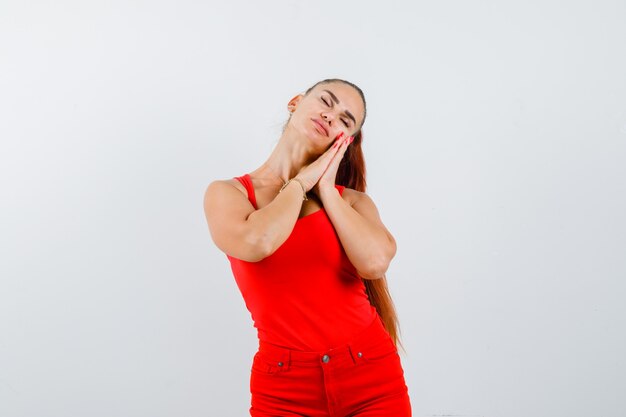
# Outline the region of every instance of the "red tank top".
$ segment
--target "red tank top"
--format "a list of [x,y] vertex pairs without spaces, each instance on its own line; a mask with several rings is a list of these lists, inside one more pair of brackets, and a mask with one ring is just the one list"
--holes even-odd
[[[274,253],[258,262],[248,262],[228,255],[234,277],[257,330],[259,340],[291,349],[309,351],[319,351],[333,348],[347,342],[378,318],[378,313],[368,299],[363,281],[346,255],[335,230],[325,210],[322,208],[310,214],[298,219],[289,237]],[[258,210],[252,182],[248,173],[236,178],[246,187],[249,199],[254,207]],[[335,185],[341,196],[345,186]]]

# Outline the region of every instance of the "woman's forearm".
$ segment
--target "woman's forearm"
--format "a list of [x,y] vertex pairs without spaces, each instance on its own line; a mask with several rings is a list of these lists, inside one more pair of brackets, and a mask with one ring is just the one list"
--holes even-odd
[[303,189],[299,182],[294,180],[289,183],[269,204],[262,208],[253,212],[248,218],[248,221],[253,222],[257,235],[257,242],[262,247],[266,257],[275,252],[287,239],[291,233],[299,216],[302,207],[303,195]]
[[363,278],[370,279],[380,278],[386,271],[396,251],[395,243],[384,228],[362,215],[343,199],[336,189],[328,189],[321,197],[326,211],[335,229],[348,258]]

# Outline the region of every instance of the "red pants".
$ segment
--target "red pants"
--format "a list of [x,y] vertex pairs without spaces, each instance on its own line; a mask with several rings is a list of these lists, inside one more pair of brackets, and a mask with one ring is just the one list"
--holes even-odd
[[250,382],[251,400],[250,415],[268,417],[284,416],[329,417],[409,417],[413,414],[399,354],[381,319],[377,316],[371,325],[347,344],[324,351],[310,352],[293,350],[259,341],[259,348],[253,359]]

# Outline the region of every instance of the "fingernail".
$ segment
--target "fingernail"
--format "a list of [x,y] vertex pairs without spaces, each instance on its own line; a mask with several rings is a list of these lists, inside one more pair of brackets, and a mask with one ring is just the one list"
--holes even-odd
[[337,140],[341,138],[344,134],[344,132],[340,132],[340,133],[336,138]]
[[349,143],[352,143],[354,139],[354,137],[352,136],[350,136]]

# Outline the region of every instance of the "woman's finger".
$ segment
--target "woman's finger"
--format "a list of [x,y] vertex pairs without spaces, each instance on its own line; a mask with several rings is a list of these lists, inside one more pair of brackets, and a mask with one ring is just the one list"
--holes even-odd
[[340,147],[341,144],[344,139],[345,139],[344,132],[340,132],[335,139],[335,140],[331,148],[336,148]]
[[349,145],[349,141],[350,137],[348,137],[347,140],[343,138],[339,138],[339,144],[335,146],[336,150],[336,152],[332,154],[332,159],[329,161],[328,166],[330,166],[334,164],[338,166],[340,162],[344,155],[348,145]]
[[338,138],[340,139],[336,139],[334,143],[327,150],[323,155],[322,153],[322,158],[326,158],[326,159],[330,158],[332,159],[336,153],[337,150],[340,149],[343,138]]

